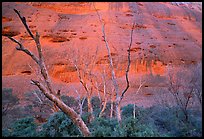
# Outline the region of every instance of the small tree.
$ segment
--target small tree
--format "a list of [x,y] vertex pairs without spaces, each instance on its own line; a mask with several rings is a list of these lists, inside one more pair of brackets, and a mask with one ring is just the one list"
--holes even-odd
[[94,119],[93,110],[93,108],[91,102],[91,98],[93,94],[93,92],[96,87],[94,83],[96,82],[96,76],[94,73],[93,69],[95,65],[96,61],[95,62],[98,51],[98,46],[92,58],[92,55],[88,53],[85,52],[89,52],[88,50],[82,53],[79,52],[79,49],[74,49],[74,48],[71,50],[73,55],[72,54],[70,59],[69,59],[76,69],[77,73],[77,75],[81,84],[85,90],[86,94],[87,101],[88,105],[88,113],[90,113],[88,120],[90,122]]
[[182,72],[181,70],[177,70],[175,67],[171,66],[171,68],[169,65],[168,70],[168,89],[169,91],[172,95],[173,96],[177,106],[178,106],[183,113],[185,117],[185,121],[188,121],[188,107],[190,106],[190,102],[193,100],[194,88],[193,84],[192,84],[194,80],[193,80],[192,76],[192,72],[191,70],[187,70],[187,68],[183,67]]
[[41,72],[41,74],[44,80],[45,85],[42,83],[38,81],[31,79],[31,84],[36,85],[47,98],[52,101],[55,105],[56,106],[61,109],[64,113],[68,115],[73,122],[80,130],[84,136],[89,136],[90,134],[90,132],[88,128],[84,122],[81,118],[72,108],[68,106],[58,97],[57,93],[53,87],[45,64],[42,52],[42,50],[40,42],[40,36],[38,32],[37,31],[35,36],[34,36],[27,24],[26,19],[26,18],[21,16],[19,11],[15,9],[14,10],[17,14],[22,22],[27,31],[31,37],[35,42],[38,52],[39,57],[38,57],[30,51],[24,47],[24,45],[15,39],[11,37],[8,37],[9,39],[19,45],[19,47],[16,47],[17,50],[25,53],[31,57],[36,63],[39,67]]
[[192,82],[194,90],[194,93],[198,100],[200,104],[200,105],[202,109],[202,63],[200,62],[196,64],[192,69],[193,76],[192,78]]
[[119,87],[115,73],[115,72],[113,64],[113,60],[111,54],[110,48],[106,37],[105,28],[105,24],[103,20],[102,20],[100,15],[98,11],[95,6],[96,5],[93,5],[96,11],[100,22],[102,26],[103,40],[104,38],[106,48],[108,53],[109,64],[111,69],[111,73],[113,85],[115,90],[115,97],[116,95],[115,102],[116,114],[118,122],[122,121],[121,120],[121,102],[130,85],[129,84],[129,80],[128,75],[130,67],[131,60],[130,59],[130,51],[132,44],[132,40],[133,32],[135,25],[135,20],[133,23],[131,31],[130,39],[130,43],[128,47],[128,63],[126,71],[126,86],[124,90],[123,90],[121,94],[119,92]]

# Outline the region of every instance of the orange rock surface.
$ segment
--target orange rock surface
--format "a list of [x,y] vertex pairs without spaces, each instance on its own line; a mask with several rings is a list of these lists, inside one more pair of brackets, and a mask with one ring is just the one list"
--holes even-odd
[[101,66],[108,66],[108,59],[106,47],[102,36],[102,27],[99,21],[95,8],[97,9],[102,19],[105,23],[105,29],[106,35],[111,51],[117,76],[122,88],[125,83],[125,72],[127,64],[127,53],[132,25],[135,19],[136,25],[134,29],[133,42],[131,50],[131,63],[129,75],[131,83],[131,87],[128,91],[122,103],[124,105],[128,103],[139,103],[137,105],[150,106],[153,102],[151,89],[145,90],[145,86],[141,94],[135,94],[138,83],[138,77],[143,76],[147,80],[145,84],[149,87],[165,86],[165,79],[167,72],[167,65],[171,64],[179,67],[182,65],[193,65],[202,60],[202,3],[195,3],[178,5],[168,2],[106,2],[60,2],[2,2],[2,9],[2,87],[12,87],[14,91],[18,96],[23,98],[23,94],[37,88],[29,84],[29,79],[38,79],[40,76],[36,65],[29,56],[14,49],[17,45],[9,40],[6,36],[12,36],[23,43],[25,47],[37,54],[37,50],[33,41],[29,36],[13,9],[14,8],[20,11],[22,15],[26,17],[29,26],[32,32],[38,31],[41,37],[40,39],[42,46],[43,52],[49,73],[57,89],[61,89],[64,94],[76,96],[73,90],[73,86],[78,89],[82,88],[79,82],[76,70],[70,60],[74,58],[79,58],[89,59],[94,56],[97,46],[98,52],[95,58],[96,64],[93,70],[96,74],[101,72]]

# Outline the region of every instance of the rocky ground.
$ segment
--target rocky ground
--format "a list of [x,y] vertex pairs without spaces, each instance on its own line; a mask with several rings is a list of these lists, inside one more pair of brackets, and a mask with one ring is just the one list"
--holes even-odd
[[[65,2],[60,3],[42,2],[2,2],[2,88],[13,88],[13,92],[20,98],[23,99],[24,94],[37,88],[30,84],[30,79],[39,79],[39,72],[36,65],[31,58],[15,49],[16,44],[10,41],[6,36],[12,36],[16,39],[21,41],[28,49],[36,53],[37,51],[33,41],[29,36],[13,9],[14,8],[20,11],[22,15],[26,17],[29,27],[33,32],[38,31],[41,37],[40,39],[42,46],[43,52],[49,73],[56,89],[61,89],[63,95],[77,96],[73,88],[79,89],[82,94],[84,91],[78,79],[76,70],[70,61],[81,58],[87,61],[96,54],[96,48],[98,48],[94,71],[98,76],[102,72],[101,67],[108,67],[108,62],[107,52],[102,35],[102,27],[99,21],[96,8],[105,23],[105,29],[112,56],[116,65],[116,75],[120,84],[121,91],[125,86],[125,71],[127,64],[127,51],[130,40],[130,32],[134,19],[136,23],[133,36],[133,44],[131,50],[131,64],[129,76],[131,86],[124,98],[122,105],[130,103],[135,103],[142,106],[150,106],[158,102],[158,92],[163,92],[158,90],[166,89],[167,85],[167,68],[170,64],[181,70],[185,71],[184,67],[193,66],[197,63],[201,62],[202,58],[202,3],[180,3],[158,2],[115,2],[107,3]],[[136,94],[140,77],[145,83],[140,92]]]

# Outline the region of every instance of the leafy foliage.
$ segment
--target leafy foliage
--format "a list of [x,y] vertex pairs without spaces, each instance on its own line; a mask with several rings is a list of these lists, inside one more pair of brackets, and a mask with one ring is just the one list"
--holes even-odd
[[150,125],[146,124],[143,124],[138,121],[138,119],[134,119],[133,117],[130,117],[128,118],[123,121],[122,122],[122,129],[124,130],[123,132],[123,136],[130,137],[155,137],[159,136],[158,132]]
[[101,118],[97,118],[90,124],[89,128],[90,126],[90,130],[92,134],[92,136],[97,137],[111,137],[112,135],[112,131],[113,133],[116,129],[116,125],[117,127],[118,123],[116,119],[109,119]]
[[3,130],[3,134],[2,136],[20,137],[30,137],[38,135],[36,133],[36,127],[37,127],[35,123],[34,124],[34,120],[33,117],[26,117],[28,118],[23,118],[19,120],[18,120],[12,124],[10,129],[5,129]]
[[51,137],[64,137],[73,136],[77,136],[81,135],[79,130],[78,129],[68,117],[63,112],[59,112],[57,113],[56,113],[51,116],[50,117],[47,122],[48,123],[46,123],[42,126],[43,128],[40,134],[42,135],[40,136]]
[[91,102],[93,106],[93,109],[99,109],[100,107],[100,101],[99,97],[95,96],[93,98],[92,96]]
[[[194,136],[198,137],[202,136],[202,120],[201,113],[194,109],[194,110],[189,109],[189,121],[187,122],[183,120],[183,114],[181,110],[177,107],[166,107],[157,105],[149,108],[144,108],[136,106],[136,116],[137,117],[133,118],[133,105],[129,103],[129,105],[122,107],[122,120],[120,124],[113,117],[112,119],[107,116],[99,118],[96,114],[101,110],[97,106],[94,108],[95,118],[91,123],[88,123],[88,115],[91,113],[83,112],[82,118],[89,128],[91,132],[91,136],[96,137],[167,137],[165,136],[176,137],[187,136],[194,137]],[[51,115],[46,123],[39,125],[37,125],[31,117],[21,119],[15,122],[10,128],[6,129],[2,129],[2,133],[4,137],[9,136],[14,137],[23,136],[28,137],[32,136],[45,137],[65,137],[82,136],[79,130],[67,116],[63,112],[59,112]],[[93,98],[91,102],[97,105],[97,98]]]
[[78,103],[75,98],[71,96],[67,96],[63,95],[62,97],[61,95],[61,98],[65,104],[69,106],[70,107],[74,108],[78,106]]

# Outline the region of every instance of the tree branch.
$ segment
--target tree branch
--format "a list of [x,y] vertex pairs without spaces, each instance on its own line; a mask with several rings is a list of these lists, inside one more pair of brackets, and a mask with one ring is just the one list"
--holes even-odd
[[115,74],[113,63],[113,61],[111,55],[110,49],[108,44],[105,32],[105,23],[103,23],[103,22],[100,15],[97,10],[94,4],[93,5],[97,13],[99,20],[102,25],[102,30],[103,36],[106,46],[106,48],[108,52],[108,56],[110,64],[112,77],[113,84],[115,88],[116,95],[118,98],[119,94],[119,89]]
[[31,31],[30,30],[26,22],[26,18],[21,16],[19,11],[15,9],[14,10],[18,15],[26,29],[30,36],[35,40],[35,38]]
[[123,99],[124,95],[128,89],[129,87],[129,82],[128,75],[130,67],[131,62],[130,55],[130,51],[132,44],[132,40],[133,32],[135,24],[135,21],[134,21],[131,32],[130,43],[128,49],[128,65],[126,71],[126,88],[124,89],[120,98],[120,101]]
[[20,42],[13,38],[8,36],[9,39],[14,42],[18,44],[20,46],[15,48],[18,49],[16,50],[22,51],[27,54],[38,64],[39,64],[39,60],[32,52],[25,48],[24,47]]

